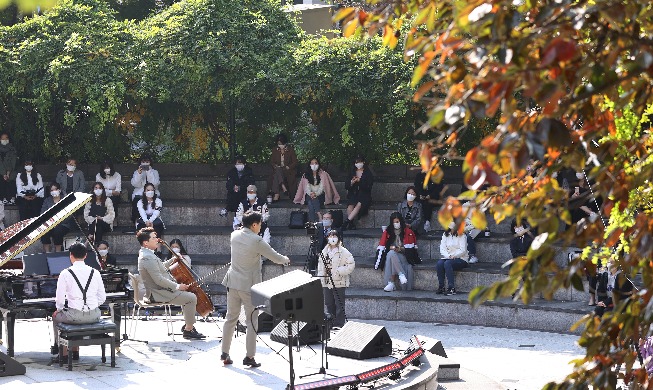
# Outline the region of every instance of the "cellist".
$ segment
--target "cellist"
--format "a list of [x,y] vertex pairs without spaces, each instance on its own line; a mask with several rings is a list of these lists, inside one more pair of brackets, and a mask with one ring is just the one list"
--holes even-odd
[[[185,323],[183,330],[183,338],[191,340],[198,340],[205,339],[205,336],[197,331],[194,326],[197,301],[196,295],[187,291],[189,287],[187,284],[180,284],[172,280],[167,271],[168,264],[162,263],[155,253],[159,243],[159,239],[154,229],[150,227],[140,229],[137,233],[137,238],[141,248],[139,251],[138,264],[138,268],[145,287],[145,301],[149,303],[155,303],[181,305]],[[174,258],[167,262],[173,262]]]

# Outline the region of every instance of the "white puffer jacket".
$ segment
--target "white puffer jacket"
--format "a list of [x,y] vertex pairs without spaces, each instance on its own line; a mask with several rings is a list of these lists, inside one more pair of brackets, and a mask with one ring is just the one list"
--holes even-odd
[[333,286],[325,268],[325,261],[329,267],[335,288],[345,287],[349,287],[350,283],[349,276],[353,271],[355,267],[355,263],[353,255],[340,243],[334,248],[329,245],[327,245],[322,251],[324,262],[322,258],[318,259],[317,275],[321,277],[322,287],[333,288]]

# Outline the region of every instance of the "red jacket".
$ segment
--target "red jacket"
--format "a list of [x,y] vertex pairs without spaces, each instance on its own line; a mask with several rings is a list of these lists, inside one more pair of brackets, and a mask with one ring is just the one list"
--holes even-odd
[[[386,250],[390,246],[394,245],[394,242],[389,242],[390,235],[387,230],[383,234],[380,241],[379,245],[377,248],[377,256],[375,264],[375,269],[383,268],[381,261],[383,254]],[[409,227],[405,227],[404,231],[403,248],[416,248],[416,238],[415,234]]]

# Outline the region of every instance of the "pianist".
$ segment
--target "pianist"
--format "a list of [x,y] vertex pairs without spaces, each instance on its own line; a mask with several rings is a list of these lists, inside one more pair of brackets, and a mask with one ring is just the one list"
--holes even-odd
[[[106,296],[102,279],[100,273],[85,264],[84,260],[87,254],[86,247],[80,243],[74,243],[69,247],[71,266],[60,273],[57,284],[56,297],[55,301],[57,310],[53,313],[53,319],[55,346],[58,346],[58,336],[56,324],[60,323],[77,324],[86,324],[99,322],[101,313],[99,306],[104,303]],[[79,360],[79,353],[78,349],[71,352],[74,360]],[[67,361],[68,350],[64,349],[64,361]]]

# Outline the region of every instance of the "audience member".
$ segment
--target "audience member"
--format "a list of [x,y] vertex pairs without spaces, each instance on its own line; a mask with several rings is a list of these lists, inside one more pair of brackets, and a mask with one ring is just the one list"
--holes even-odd
[[101,166],[101,171],[96,174],[96,182],[99,182],[103,184],[105,190],[106,196],[110,198],[115,208],[121,201],[121,193],[122,179],[120,173],[116,172],[113,164],[111,160],[105,160]]
[[345,187],[348,192],[347,195],[347,215],[342,227],[343,231],[348,229],[352,230],[356,228],[354,221],[355,217],[359,219],[367,214],[372,201],[371,190],[373,185],[374,179],[373,175],[366,163],[364,156],[358,154],[354,160],[354,167],[351,171],[349,178],[345,180]]
[[[440,253],[442,258],[437,261],[436,267],[438,282],[438,287],[437,294],[456,295],[455,284],[455,276],[454,272],[462,269],[468,266],[468,261],[467,240],[465,235],[459,235],[455,224],[453,221],[448,227],[443,234],[440,246]],[[445,290],[445,276],[448,285]]]
[[167,260],[171,260],[173,256],[178,255],[182,258],[185,264],[189,268],[191,268],[191,259],[182,243],[180,239],[174,238],[176,239],[171,240],[169,245],[173,252],[169,252],[167,256]]
[[418,201],[416,201],[417,193],[414,186],[410,186],[406,189],[404,198],[397,206],[397,210],[403,217],[407,226],[417,235],[424,231],[422,220],[423,216],[422,204]]
[[105,233],[112,230],[113,223],[115,218],[115,213],[112,200],[107,197],[103,184],[100,182],[95,182],[91,199],[85,206],[83,211],[84,219],[88,225],[88,237],[93,245],[97,245],[98,242],[102,241]]
[[109,253],[109,244],[106,240],[102,240],[97,242],[97,251],[100,256],[100,261],[108,267],[117,267],[117,260],[114,255]]
[[296,180],[296,171],[298,160],[293,146],[288,144],[288,140],[286,134],[279,134],[275,139],[275,146],[272,150],[271,157],[272,173],[268,181],[268,187],[273,194],[273,200],[278,202],[280,192],[284,193],[288,198],[293,199],[297,185]]
[[[62,221],[53,228],[44,234],[41,238],[41,242],[43,246],[44,253],[51,252],[52,246],[50,245],[54,245],[54,252],[58,252],[62,251],[63,240],[66,233],[74,228],[73,216],[70,216]],[[41,214],[52,207],[63,198],[61,187],[58,182],[53,182],[48,187],[48,195],[44,200],[41,210]]]
[[414,185],[418,198],[422,205],[424,225],[424,231],[431,231],[431,225],[430,220],[431,220],[434,208],[441,205],[441,195],[444,186],[440,183],[435,183],[429,179],[426,183],[426,187],[423,185],[426,178],[426,173],[420,171],[415,175]]
[[152,227],[156,233],[157,237],[162,238],[165,228],[165,226],[160,216],[162,207],[162,202],[156,193],[155,186],[148,182],[144,187],[143,197],[138,201],[137,206],[139,217],[136,223],[136,230],[138,231],[146,227]]
[[161,196],[158,188],[160,184],[160,179],[158,171],[152,166],[152,160],[150,156],[145,153],[141,158],[139,167],[134,172],[131,180],[131,184],[134,188],[132,194],[132,223],[135,223],[139,217],[139,213],[138,206],[139,200],[143,198],[145,184],[149,184],[153,185],[156,196]]
[[66,168],[59,171],[56,176],[56,181],[65,194],[69,194],[75,192],[85,192],[85,178],[83,172],[77,169],[77,161],[73,158],[69,158],[66,163]]
[[607,265],[607,272],[600,273],[598,277],[597,292],[597,302],[594,312],[598,317],[602,317],[605,312],[614,310],[614,307],[621,301],[629,298],[633,293],[634,286],[628,277],[617,267],[610,261]]
[[327,238],[328,234],[332,231],[336,231],[340,239],[341,244],[343,236],[342,230],[334,226],[333,221],[333,216],[331,211],[326,211],[322,217],[322,224],[317,226],[316,234],[317,236],[317,241],[319,244],[319,250],[321,250],[328,244]]
[[397,212],[393,212],[390,217],[390,223],[383,233],[377,249],[377,259],[375,265],[375,269],[382,268],[384,271],[384,291],[388,292],[396,290],[398,284],[402,290],[412,290],[414,277],[412,265],[408,261],[407,256],[416,256],[416,237],[414,233],[406,224],[402,216]]
[[16,184],[17,190],[16,199],[18,207],[20,221],[25,220],[39,216],[43,202],[44,194],[44,186],[42,176],[33,170],[33,163],[31,159],[24,160],[24,171],[19,174],[16,179]]
[[310,222],[315,222],[322,219],[320,210],[326,204],[339,204],[340,197],[330,176],[322,167],[318,159],[314,157],[310,160],[309,167],[303,175],[298,187],[294,200],[295,204],[307,204],[309,209],[308,216]]
[[227,202],[226,207],[221,214],[225,217],[227,212],[236,212],[241,201],[243,201],[246,197],[246,190],[247,186],[256,184],[252,168],[248,166],[245,157],[240,155],[235,158],[234,165],[227,173],[226,187],[227,193]]
[[236,212],[236,217],[235,215],[233,225],[234,231],[242,226],[242,218],[245,213],[250,210],[260,213],[262,217],[261,227],[259,234],[268,245],[271,237],[267,221],[269,217],[269,213],[268,206],[265,200],[257,198],[257,188],[254,184],[247,187],[247,196],[245,200],[241,201]]
[[15,204],[15,186],[13,182],[16,178],[17,152],[7,132],[2,132],[0,135],[0,173],[2,174],[2,178],[0,181],[0,200],[4,204]]
[[529,227],[525,220],[523,220],[518,224],[515,218],[511,223],[511,231],[514,232],[514,236],[510,242],[510,249],[512,258],[515,259],[522,256],[526,256],[529,249],[534,239]]
[[325,314],[333,319],[333,328],[340,328],[345,325],[346,320],[345,309],[346,288],[350,285],[349,275],[354,271],[355,265],[354,257],[342,244],[338,235],[337,231],[333,230],[327,234],[328,245],[322,251],[323,261],[318,261],[317,268],[317,274],[320,278],[323,287],[324,305],[326,310]]
[[462,204],[463,210],[466,216],[464,232],[466,236],[467,243],[467,247],[469,258],[468,263],[473,264],[478,262],[478,259],[476,255],[476,244],[475,240],[477,236],[482,232],[473,225],[472,218],[472,213],[471,209],[475,208],[475,201],[469,201]]

